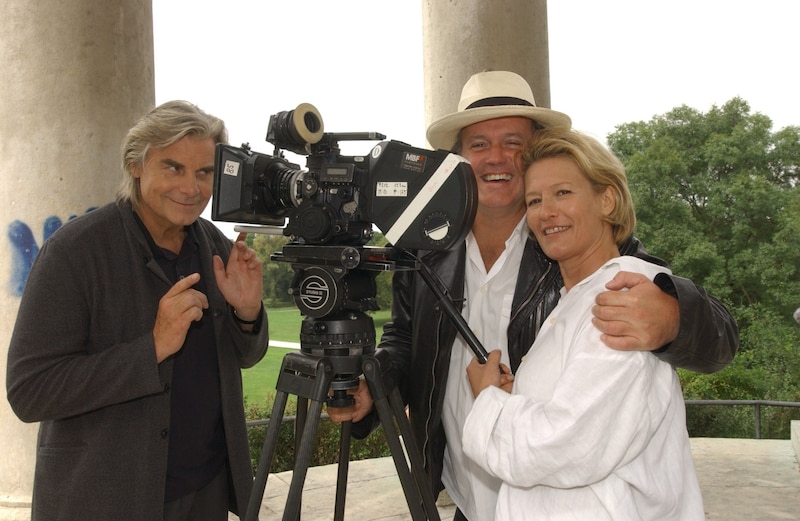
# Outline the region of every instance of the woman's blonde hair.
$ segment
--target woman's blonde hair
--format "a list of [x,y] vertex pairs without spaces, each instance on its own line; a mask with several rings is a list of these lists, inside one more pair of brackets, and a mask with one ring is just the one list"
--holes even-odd
[[619,246],[632,235],[636,224],[636,220],[633,203],[628,185],[624,167],[619,159],[607,148],[593,137],[572,129],[551,128],[537,131],[522,153],[524,172],[536,161],[554,157],[563,157],[573,160],[597,192],[601,193],[606,187],[611,186],[615,191],[615,208],[605,219],[611,225],[615,242]]

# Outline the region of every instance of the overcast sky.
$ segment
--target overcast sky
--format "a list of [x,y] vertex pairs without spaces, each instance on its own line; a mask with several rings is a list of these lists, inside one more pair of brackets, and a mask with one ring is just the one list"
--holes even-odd
[[[422,63],[421,0],[226,0],[153,0],[156,102],[185,98],[227,121],[232,145],[250,142],[254,150],[271,153],[272,146],[264,141],[269,115],[309,101],[322,113],[326,132],[377,131],[415,146],[425,147]],[[574,127],[603,139],[619,124],[649,119],[684,104],[704,112],[737,96],[749,101],[752,111],[770,116],[776,129],[799,124],[798,79],[800,1],[788,0],[652,0],[549,0],[548,5],[551,107],[571,115]],[[341,146],[344,154],[367,154],[370,144],[356,143]]]

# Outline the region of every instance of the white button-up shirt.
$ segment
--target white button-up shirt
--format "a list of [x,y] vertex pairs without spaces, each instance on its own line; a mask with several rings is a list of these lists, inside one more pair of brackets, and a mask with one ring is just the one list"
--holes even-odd
[[[447,439],[442,479],[451,498],[470,521],[488,521],[493,520],[500,480],[490,475],[463,453],[461,439],[463,426],[474,400],[465,369],[475,355],[458,334],[452,348],[442,419]],[[502,362],[509,365],[507,345],[507,333],[515,287],[524,248],[528,234],[528,229],[523,218],[506,242],[504,251],[487,273],[478,246],[471,231],[466,240],[467,257],[465,279],[465,304],[462,313],[471,329],[487,351],[499,349],[503,352]]]
[[651,278],[666,269],[632,257],[614,258],[562,296],[516,373],[512,395],[490,385],[479,394],[465,424],[462,442],[466,455],[503,481],[498,497],[496,516],[497,521],[550,520],[624,520],[701,521],[705,518],[699,485],[695,474],[685,422],[685,407],[677,375],[670,365],[647,352],[613,350],[602,344],[599,331],[591,323],[591,311],[595,297],[619,270],[642,273]]

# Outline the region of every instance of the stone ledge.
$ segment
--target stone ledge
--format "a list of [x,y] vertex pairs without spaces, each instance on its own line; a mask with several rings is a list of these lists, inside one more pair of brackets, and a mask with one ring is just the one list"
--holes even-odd
[[31,517],[31,509],[29,503],[28,506],[20,505],[13,506],[5,505],[0,505],[0,521],[30,521]]
[[31,517],[31,498],[15,495],[0,495],[0,521],[30,521]]
[[4,496],[0,496],[0,507],[17,508],[31,508],[31,499],[32,498],[28,497],[6,495]]

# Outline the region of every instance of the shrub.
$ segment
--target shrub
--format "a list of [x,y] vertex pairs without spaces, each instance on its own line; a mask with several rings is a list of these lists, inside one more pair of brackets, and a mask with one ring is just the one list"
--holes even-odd
[[[338,463],[341,427],[324,415],[320,419],[317,433],[312,449],[310,466],[315,466]],[[294,421],[283,421],[279,429],[278,439],[270,468],[271,473],[281,472],[294,469],[295,450]],[[351,439],[350,450],[350,460],[360,460],[388,456],[390,452],[382,428],[378,428],[363,440]],[[248,427],[248,432],[251,460],[254,472],[256,472],[263,447],[267,428],[266,424]],[[248,421],[270,418],[274,399],[274,393],[267,397],[265,405],[246,405],[246,417]],[[290,397],[284,412],[285,418],[296,414],[296,401]],[[306,421],[312,421],[311,417]]]

